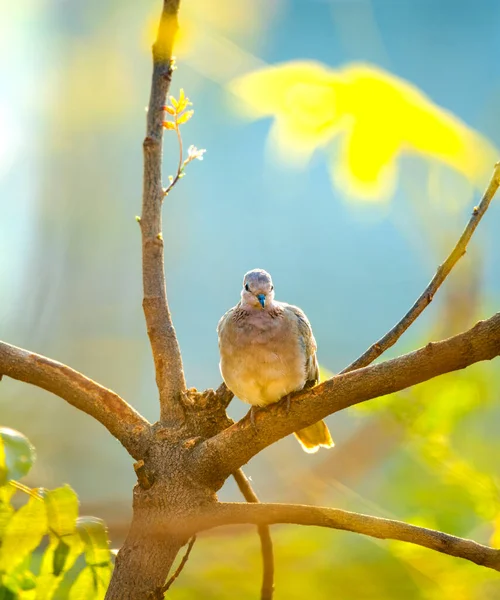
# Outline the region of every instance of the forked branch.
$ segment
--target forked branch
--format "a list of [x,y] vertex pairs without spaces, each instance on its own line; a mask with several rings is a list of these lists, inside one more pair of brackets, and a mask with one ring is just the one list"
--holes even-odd
[[500,162],[495,165],[492,176],[479,205],[474,208],[469,221],[458,242],[443,264],[439,266],[436,273],[431,281],[404,317],[387,333],[365,351],[362,355],[343,370],[341,374],[349,372],[369,365],[398,341],[401,336],[411,325],[432,301],[437,291],[458,261],[466,252],[467,246],[476,228],[489,206],[492,199],[500,185]]
[[148,443],[150,427],[149,422],[132,408],[129,404],[114,392],[102,386],[78,372],[63,364],[40,355],[0,342],[0,374],[31,384],[57,395],[75,407],[93,417],[107,428],[114,437],[118,439],[132,456],[138,460],[142,457]]

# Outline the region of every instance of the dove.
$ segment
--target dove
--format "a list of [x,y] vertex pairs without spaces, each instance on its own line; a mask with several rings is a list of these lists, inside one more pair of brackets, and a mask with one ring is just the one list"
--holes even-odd
[[[309,320],[300,308],[274,299],[274,287],[270,274],[260,268],[245,273],[240,302],[224,314],[217,327],[220,356],[220,371],[225,384],[238,398],[254,407],[264,407],[306,387],[311,387],[319,382],[319,369],[316,354],[316,343]],[[329,448],[335,446],[325,421],[321,421],[294,433],[305,452],[314,453],[321,447]]]

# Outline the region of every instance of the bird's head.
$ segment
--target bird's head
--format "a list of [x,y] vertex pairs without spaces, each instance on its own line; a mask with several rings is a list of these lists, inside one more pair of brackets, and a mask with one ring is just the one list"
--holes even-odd
[[242,305],[262,309],[271,304],[274,298],[274,288],[270,274],[261,269],[254,269],[245,274],[243,282],[243,288],[241,294],[241,301]]

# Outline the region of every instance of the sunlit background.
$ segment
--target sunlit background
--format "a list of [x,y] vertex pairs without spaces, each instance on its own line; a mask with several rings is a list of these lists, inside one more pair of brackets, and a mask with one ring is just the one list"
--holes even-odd
[[[490,175],[500,147],[500,3],[489,0],[182,0],[173,95],[184,89],[194,105],[195,115],[182,129],[184,143],[207,149],[203,162],[195,161],[164,205],[164,233],[168,292],[189,385],[202,389],[220,385],[216,328],[219,317],[238,301],[242,276],[250,268],[263,267],[273,275],[277,298],[302,307],[313,325],[323,369],[338,372],[383,334],[406,312],[458,239]],[[142,148],[151,72],[150,50],[161,1],[0,0],[0,339],[65,362],[118,392],[153,422],[158,416],[157,391],[141,307],[140,233],[134,216],[140,213]],[[327,418],[336,448],[310,456],[290,437],[263,452],[245,468],[262,500],[324,504],[408,521],[500,546],[499,466],[500,378],[496,362],[482,365]],[[499,573],[399,542],[378,541],[346,533],[283,526],[273,528],[276,550],[276,599],[355,600],[486,600],[500,597]],[[37,448],[38,460],[26,483],[54,487],[68,482],[79,494],[83,512],[106,518],[114,546],[119,546],[127,529],[134,476],[130,457],[103,427],[50,394],[4,378],[0,390],[0,423],[24,432]],[[464,257],[426,312],[387,357],[461,331],[494,312],[500,299],[500,198],[495,199]],[[188,565],[170,593],[173,599],[255,598],[260,585],[259,543],[251,527],[208,533],[197,542]],[[175,172],[177,156],[175,133],[166,131],[165,176]],[[248,408],[235,399],[228,410],[234,419],[243,416]],[[228,482],[219,497],[238,501],[234,483]]]

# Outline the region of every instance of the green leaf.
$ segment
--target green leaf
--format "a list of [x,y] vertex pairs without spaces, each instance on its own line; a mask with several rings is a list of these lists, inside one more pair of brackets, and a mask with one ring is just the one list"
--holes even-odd
[[[18,593],[20,592],[33,590],[36,586],[36,576],[30,571],[31,556],[27,555],[24,560],[20,562],[17,566],[4,576],[3,580],[3,584],[11,590]],[[22,597],[23,598],[27,597],[26,593]],[[30,599],[33,594],[29,594]]]
[[54,596],[66,572],[71,569],[79,555],[83,552],[84,546],[78,533],[60,539],[52,535],[50,543],[43,555],[37,582],[37,591],[36,600],[51,600]]
[[44,490],[43,495],[44,503],[46,508],[51,540],[43,556],[38,581],[36,600],[50,600],[54,595],[65,573],[72,567],[78,556],[82,553],[84,546],[76,529],[76,525],[78,513],[78,497],[69,485],[50,491]]
[[18,594],[14,592],[8,588],[2,585],[1,587],[0,585],[0,600],[18,600]]
[[18,582],[20,590],[25,591],[29,591],[35,589],[37,585],[37,580],[35,576],[32,572],[28,570],[24,570],[24,571],[18,574]]
[[58,577],[64,570],[65,565],[70,551],[71,550],[70,546],[61,539],[58,543],[54,551],[53,556],[53,573],[55,577]]
[[7,476],[6,455],[4,445],[2,438],[0,436],[0,486],[6,485],[7,480]]
[[14,512],[14,508],[12,506],[10,502],[11,497],[15,494],[15,488],[9,485],[9,486],[0,487],[0,541],[2,540],[4,531],[7,524],[11,518]]
[[44,491],[43,496],[47,512],[48,522],[49,529],[57,536],[61,537],[74,534],[76,530],[76,522],[78,515],[78,498],[76,494],[69,485],[49,491]]
[[99,586],[98,581],[91,567],[87,566],[81,571],[71,589],[69,595],[69,600],[98,600]]
[[4,427],[0,427],[0,486],[4,485],[8,480],[15,479],[20,479],[28,473],[32,466],[36,457],[35,451],[28,438],[19,432],[9,428]]
[[112,571],[111,554],[105,525],[102,520],[94,517],[79,517],[77,521],[77,530],[85,546],[85,557],[87,565],[80,574],[70,593],[69,600],[103,600],[108,587]]
[[109,564],[111,559],[106,527],[102,520],[94,517],[81,517],[77,519],[77,529],[85,546],[85,556],[87,565],[93,566]]
[[43,537],[47,532],[47,516],[44,502],[40,498],[30,497],[27,503],[16,512],[8,522],[5,528],[3,540],[0,550],[0,571],[8,572],[29,555],[40,543]]
[[113,567],[111,563],[97,567],[93,567],[93,571],[97,584],[97,595],[95,600],[104,600],[105,595],[110,583],[111,577],[113,571]]
[[0,487],[0,502],[5,504],[9,504],[12,497],[16,492],[17,490],[15,486],[11,484],[2,487]]

